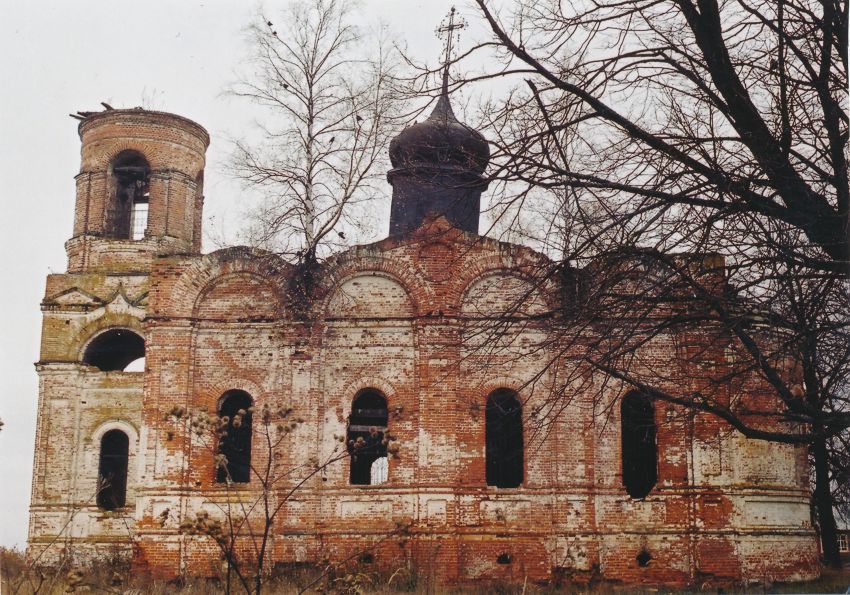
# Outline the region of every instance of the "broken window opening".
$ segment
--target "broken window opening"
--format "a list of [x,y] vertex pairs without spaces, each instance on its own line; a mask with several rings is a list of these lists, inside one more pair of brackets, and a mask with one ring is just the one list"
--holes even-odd
[[522,484],[524,477],[524,454],[522,416],[522,407],[514,391],[507,389],[497,389],[487,399],[485,439],[486,443],[486,485],[502,488],[515,488]]
[[143,200],[138,200],[133,203],[131,215],[131,239],[136,240],[140,240],[144,238],[148,223],[149,201],[146,195]]
[[226,463],[216,466],[216,483],[228,483],[228,479],[234,483],[246,483],[250,482],[251,464],[252,416],[250,409],[253,405],[253,401],[250,395],[244,391],[238,390],[232,390],[225,393],[220,400],[218,415],[223,422],[226,417],[226,424],[218,443],[217,452],[225,458]]
[[105,236],[121,239],[142,239],[147,228],[148,214],[148,207],[150,199],[150,166],[143,156],[135,151],[124,151],[117,156],[110,165],[112,192],[112,196],[107,212],[107,225],[105,231]]
[[621,452],[623,485],[630,497],[637,499],[645,498],[657,483],[657,455],[655,411],[653,402],[647,395],[637,392],[630,392],[621,401]]
[[126,433],[117,429],[106,432],[101,439],[99,460],[97,501],[97,505],[103,510],[113,510],[125,506],[129,448],[129,439]]
[[374,389],[366,389],[353,400],[347,434],[347,445],[350,456],[350,485],[374,485],[386,482],[388,473],[386,436],[388,420],[387,402],[384,396]]
[[98,335],[89,343],[84,352],[82,361],[85,364],[97,367],[100,371],[137,371],[128,369],[130,364],[145,357],[145,341],[140,335],[128,329],[119,328],[108,330]]

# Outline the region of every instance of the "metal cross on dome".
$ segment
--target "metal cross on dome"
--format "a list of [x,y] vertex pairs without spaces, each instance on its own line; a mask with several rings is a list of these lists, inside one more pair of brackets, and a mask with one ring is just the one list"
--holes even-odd
[[467,27],[468,23],[461,17],[457,13],[456,9],[453,5],[448,14],[443,20],[435,32],[439,39],[445,39],[443,73],[443,89],[446,93],[448,86],[448,80],[449,68],[452,58],[452,53],[455,37],[459,38],[459,31]]

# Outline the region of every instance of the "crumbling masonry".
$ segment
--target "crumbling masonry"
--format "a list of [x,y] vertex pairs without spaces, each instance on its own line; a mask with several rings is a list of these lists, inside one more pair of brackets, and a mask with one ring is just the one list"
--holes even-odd
[[[629,583],[698,584],[707,580],[803,580],[818,574],[816,542],[809,520],[806,452],[803,448],[746,440],[707,415],[686,416],[674,406],[649,400],[608,379],[604,403],[578,392],[541,430],[541,409],[556,370],[539,371],[548,359],[532,348],[551,334],[551,325],[533,320],[506,328],[496,350],[479,330],[509,309],[519,316],[558,310],[568,293],[528,280],[548,260],[538,252],[478,235],[478,213],[489,149],[483,137],[457,121],[444,95],[429,120],[404,130],[391,146],[393,201],[389,238],[349,249],[318,265],[307,299],[294,299],[292,277],[302,273],[274,255],[241,246],[200,254],[206,130],[183,117],[138,109],[100,111],[81,122],[82,155],[67,273],[49,275],[44,298],[37,428],[28,554],[44,563],[66,553],[88,558],[126,552],[139,570],[162,576],[219,573],[222,557],[209,538],[179,531],[180,523],[204,511],[219,517],[223,506],[260,490],[250,462],[266,455],[246,424],[226,438],[227,467],[217,469],[213,454],[168,412],[228,414],[253,406],[254,426],[261,406],[291,407],[300,420],[275,460],[282,470],[327,459],[359,436],[366,447],[316,473],[286,503],[274,526],[270,559],[281,564],[339,560],[377,544],[362,561],[391,568],[407,563],[445,583],[487,580],[609,579]],[[660,340],[646,349],[654,366],[681,366],[672,345]],[[755,381],[729,388],[758,397],[765,390]],[[404,539],[386,539],[400,524],[407,528]],[[390,449],[374,435],[395,437]]]

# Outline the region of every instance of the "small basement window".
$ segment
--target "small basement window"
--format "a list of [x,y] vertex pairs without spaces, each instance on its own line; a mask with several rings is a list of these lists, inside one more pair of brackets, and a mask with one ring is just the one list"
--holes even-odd
[[384,439],[387,431],[388,417],[387,402],[382,394],[372,389],[367,389],[359,394],[353,401],[347,434],[347,447],[350,454],[350,484],[355,485],[374,485],[387,481],[387,449]]
[[110,430],[103,435],[101,442],[99,460],[97,504],[102,510],[113,510],[125,506],[129,448],[129,439],[126,433],[120,430]]
[[[99,334],[89,343],[84,352],[82,362],[95,367],[102,371],[144,371],[144,363],[137,361],[145,357],[145,340],[135,332],[128,329],[119,328],[108,330]],[[132,363],[134,369],[127,370]]]

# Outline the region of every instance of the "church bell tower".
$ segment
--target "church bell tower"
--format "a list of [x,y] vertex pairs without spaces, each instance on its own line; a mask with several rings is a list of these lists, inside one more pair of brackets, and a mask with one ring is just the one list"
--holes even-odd
[[209,142],[208,133],[200,126],[180,115],[137,109],[111,109],[101,112],[85,112],[79,127],[81,142],[81,170],[76,179],[76,203],[73,236],[66,244],[70,272],[125,272],[147,270],[154,255],[200,254],[205,152]]

